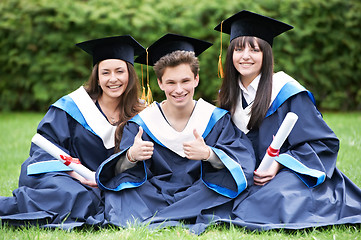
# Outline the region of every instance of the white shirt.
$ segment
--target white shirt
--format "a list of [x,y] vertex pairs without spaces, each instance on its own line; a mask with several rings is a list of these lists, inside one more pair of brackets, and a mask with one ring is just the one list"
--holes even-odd
[[252,103],[254,101],[258,87],[261,75],[260,73],[251,83],[246,89],[242,83],[240,79],[239,81],[239,85],[243,93],[243,97],[244,97],[248,105]]

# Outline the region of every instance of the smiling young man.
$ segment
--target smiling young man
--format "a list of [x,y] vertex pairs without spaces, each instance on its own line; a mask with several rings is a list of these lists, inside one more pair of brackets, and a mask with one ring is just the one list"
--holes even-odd
[[[242,132],[233,125],[229,113],[201,99],[196,102],[193,98],[195,89],[199,83],[199,64],[197,56],[207,49],[211,44],[197,39],[171,34],[167,34],[161,38],[148,48],[148,55],[143,55],[135,60],[139,63],[147,63],[153,66],[157,76],[159,86],[164,92],[167,99],[159,103],[155,102],[127,123],[124,130],[120,147],[120,152],[112,156],[101,165],[96,174],[99,187],[105,190],[106,219],[112,224],[125,227],[133,223],[145,223],[151,226],[169,226],[178,225],[182,221],[199,234],[211,222],[217,218],[225,218],[229,216],[232,199],[238,196],[252,180],[252,175],[255,164],[251,144]],[[202,215],[205,210],[212,213],[212,217]]]
[[[167,67],[162,75],[163,76],[158,76],[158,85],[164,93],[167,100],[162,102],[161,106],[164,113],[171,126],[177,131],[182,132],[190,117],[195,105],[193,98],[195,88],[198,86],[199,81],[199,77],[198,73],[193,72],[189,63],[183,63],[173,67]],[[192,61],[195,55],[191,52],[183,51],[177,51],[172,53],[167,57],[172,58],[182,58]],[[155,71],[158,72],[157,69],[164,67],[164,62],[159,61],[160,63],[154,67]],[[207,157],[203,158],[207,160]]]

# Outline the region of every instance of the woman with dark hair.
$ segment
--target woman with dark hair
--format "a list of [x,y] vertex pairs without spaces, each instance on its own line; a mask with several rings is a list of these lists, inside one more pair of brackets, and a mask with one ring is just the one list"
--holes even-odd
[[[72,157],[79,159],[82,165],[94,172],[102,162],[115,152],[115,146],[119,145],[123,124],[144,108],[139,99],[139,83],[134,68],[134,56],[143,53],[144,49],[132,36],[127,35],[91,40],[76,45],[93,57],[93,68],[91,76],[86,84],[75,91],[63,97],[53,104],[39,124],[37,132],[68,154]],[[103,211],[104,206],[101,194],[96,183],[81,176],[37,146],[32,143],[30,151],[30,157],[23,163],[19,181],[19,188],[13,191],[13,197],[0,197],[0,220],[5,223],[16,225],[34,223],[48,227],[55,227],[70,228],[87,224],[92,225],[104,223]]]
[[[253,104],[251,117],[247,126],[248,130],[259,126],[265,116],[271,102],[273,67],[273,56],[271,46],[264,40],[255,37],[243,36],[244,37],[239,37],[233,40],[228,48],[226,62],[226,72],[219,96],[219,100],[221,107],[228,109],[234,114],[236,110],[238,98],[239,98],[241,90],[239,83],[233,79],[238,79],[241,73],[242,86],[249,85],[259,74],[260,76],[259,85],[258,86],[260,94],[256,94]],[[250,47],[250,54],[253,58],[258,57],[257,62],[256,69],[250,74],[246,72],[242,74],[242,68],[238,68],[239,65],[234,65],[233,60],[237,61],[243,49],[247,48]]]
[[[336,161],[339,148],[339,140],[325,122],[316,107],[313,95],[292,78],[283,72],[274,73],[272,47],[274,37],[294,27],[271,18],[247,11],[242,11],[219,23],[215,30],[230,34],[230,45],[227,52],[225,77],[219,93],[219,103],[221,107],[231,111],[232,119],[239,129],[245,132],[251,141],[255,152],[257,169],[287,113],[292,112],[298,115],[298,119],[291,133],[275,156],[272,165],[266,170],[255,170],[253,179],[255,184],[248,189],[248,195],[235,200],[233,211],[234,217],[231,222],[236,225],[244,226],[250,229],[264,230],[278,228],[295,229],[349,223],[361,223],[361,190],[340,171],[336,167]],[[229,219],[218,219],[218,221],[230,222]]]

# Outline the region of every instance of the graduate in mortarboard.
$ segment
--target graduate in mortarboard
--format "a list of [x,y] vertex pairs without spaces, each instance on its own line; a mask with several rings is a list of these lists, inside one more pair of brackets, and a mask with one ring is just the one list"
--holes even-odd
[[98,168],[96,176],[99,187],[105,190],[105,216],[108,222],[115,225],[126,227],[130,224],[147,224],[147,226],[171,226],[183,223],[189,227],[201,225],[201,229],[212,221],[212,217],[204,219],[201,212],[207,209],[217,211],[229,216],[232,206],[232,200],[241,194],[252,181],[255,164],[254,154],[250,142],[245,136],[231,121],[231,117],[228,111],[219,108],[201,99],[197,101],[193,99],[195,89],[199,83],[199,62],[197,56],[210,47],[210,43],[193,38],[172,34],[166,34],[147,49],[147,53],[137,57],[136,62],[153,65],[159,86],[166,96],[166,100],[159,103],[155,102],[130,120],[125,126],[120,145],[120,152],[110,157]]
[[261,230],[280,228],[296,229],[319,226],[350,223],[361,223],[361,190],[336,168],[336,161],[339,148],[339,140],[323,119],[321,114],[316,107],[313,95],[290,76],[283,72],[274,73],[272,47],[275,37],[293,28],[292,26],[274,19],[244,10],[219,23],[214,29],[230,35],[230,43],[227,53],[224,79],[219,94],[219,106],[231,112],[234,123],[249,137],[252,142],[257,161],[256,170],[287,113],[292,112],[298,115],[298,120],[290,134],[281,148],[272,165],[267,171],[254,171],[254,186],[250,187],[247,199],[236,199],[233,213],[236,217],[231,220],[233,224]]
[[[138,95],[140,90],[137,76],[134,69],[134,57],[146,50],[134,39],[128,35],[91,40],[76,45],[93,57],[93,69],[87,83],[76,90],[60,99],[52,105],[38,126],[36,131],[72,157],[78,158],[82,165],[93,171],[106,159],[115,152],[115,145],[119,144],[120,139],[116,137],[122,129],[123,124],[145,107],[140,103]],[[32,224],[48,227],[72,228],[86,224],[93,225],[103,223],[103,201],[97,184],[84,178],[34,144],[31,144],[30,157],[23,163],[19,181],[19,188],[13,191],[13,197],[0,197],[0,220],[11,225]]]

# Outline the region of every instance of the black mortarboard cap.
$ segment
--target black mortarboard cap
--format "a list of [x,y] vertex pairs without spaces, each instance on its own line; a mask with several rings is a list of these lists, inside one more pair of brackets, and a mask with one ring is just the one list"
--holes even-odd
[[134,57],[139,55],[146,51],[145,50],[144,47],[137,42],[134,38],[129,35],[125,35],[123,36],[118,36],[96,39],[87,41],[76,44],[80,48],[86,52],[93,56],[93,66],[101,61],[108,59],[120,59],[128,62],[134,65]]
[[230,34],[230,41],[240,36],[252,36],[260,38],[268,42],[272,46],[274,38],[284,32],[289,30],[293,28],[293,26],[287,24],[277,20],[258,14],[245,10],[243,10],[226,19],[221,23],[214,28],[214,30],[221,31],[227,34]]
[[150,46],[147,50],[148,54],[146,52],[141,55],[135,59],[135,62],[143,64],[147,64],[147,54],[148,56],[148,65],[152,66],[162,57],[168,54],[178,50],[191,51],[195,53],[195,57],[199,55],[211,46],[212,46],[212,43],[197,39],[189,37],[168,33],[159,39]]

